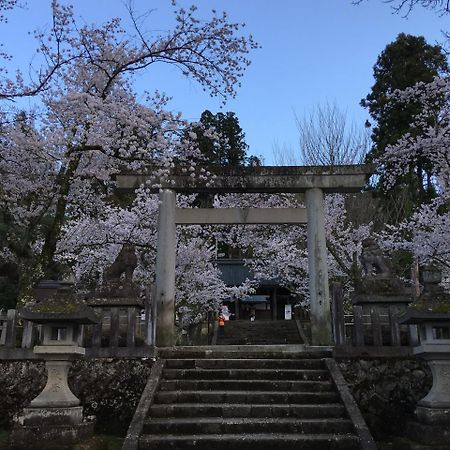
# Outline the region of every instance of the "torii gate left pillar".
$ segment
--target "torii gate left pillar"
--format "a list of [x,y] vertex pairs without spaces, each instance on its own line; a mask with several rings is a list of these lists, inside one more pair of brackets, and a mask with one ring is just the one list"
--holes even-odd
[[160,347],[175,346],[175,332],[174,328],[175,314],[175,275],[176,253],[176,225],[175,221],[176,195],[175,191],[168,189],[162,189],[159,194],[160,206],[159,204],[158,227],[157,246],[156,269],[156,293],[155,297],[156,305],[156,346]]

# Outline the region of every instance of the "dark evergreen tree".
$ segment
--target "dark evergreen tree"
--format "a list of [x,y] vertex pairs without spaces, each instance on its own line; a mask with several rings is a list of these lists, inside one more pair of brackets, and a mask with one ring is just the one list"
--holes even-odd
[[370,93],[361,101],[362,105],[368,108],[371,116],[376,122],[373,132],[374,147],[368,157],[372,159],[380,155],[386,146],[393,144],[403,135],[409,131],[412,116],[416,113],[420,105],[409,105],[405,107],[403,103],[389,101],[387,95],[396,89],[404,89],[411,86],[420,81],[429,82],[436,76],[448,70],[446,58],[440,46],[427,44],[424,37],[408,35],[402,33],[397,36],[395,41],[387,45],[378,58],[373,70],[375,81]]
[[[440,46],[428,44],[423,36],[413,36],[402,33],[397,36],[395,41],[387,45],[378,58],[373,70],[375,81],[370,93],[361,102],[362,106],[367,107],[374,122],[372,137],[373,146],[367,157],[367,162],[371,162],[382,155],[386,147],[394,144],[407,133],[418,135],[421,130],[411,128],[412,119],[422,108],[419,103],[410,103],[406,104],[389,98],[389,93],[397,89],[401,90],[414,85],[418,82],[431,82],[434,77],[449,71],[445,54]],[[379,173],[380,177],[376,187],[377,194],[383,197],[382,203],[387,214],[386,219],[391,222],[397,222],[410,214],[416,205],[430,200],[434,194],[434,189],[428,168],[429,164],[425,158],[418,158],[413,166],[405,167],[405,175],[397,180],[396,187],[388,192],[383,192],[383,173]],[[429,124],[433,124],[434,116],[430,111]],[[437,103],[436,109],[440,108]]]
[[206,135],[200,127],[195,130],[197,134],[199,143],[199,147],[202,153],[206,158],[209,164],[213,165],[228,166],[234,166],[245,165],[248,161],[247,154],[248,146],[245,141],[245,134],[239,124],[239,121],[234,112],[212,114],[209,110],[205,110],[202,114],[200,119],[203,129],[207,130],[211,128],[220,136],[218,141],[213,140]]
[[[214,166],[261,166],[261,160],[256,156],[247,156],[247,151],[249,147],[245,141],[245,134],[239,124],[239,120],[233,112],[220,113],[214,114],[209,110],[205,110],[201,115],[199,127],[194,127],[193,130],[197,135],[198,145],[200,150],[206,161],[202,161],[203,164]],[[200,193],[197,197],[196,206],[203,207],[212,207],[213,195]],[[220,139],[212,139],[209,135],[210,128]]]

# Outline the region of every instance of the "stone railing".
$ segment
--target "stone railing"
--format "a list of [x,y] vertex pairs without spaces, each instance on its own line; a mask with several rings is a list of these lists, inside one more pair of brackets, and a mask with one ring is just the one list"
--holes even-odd
[[[86,357],[97,358],[107,358],[114,357],[135,358],[152,356],[154,351],[154,337],[150,315],[146,309],[142,309],[131,306],[125,307],[92,307],[101,322],[95,325],[82,325],[78,345],[86,348]],[[0,359],[36,359],[36,355],[31,350],[42,341],[42,326],[21,319],[19,312],[14,309],[0,312]],[[197,324],[190,329],[188,333],[180,333],[177,345],[210,345],[212,341],[216,319],[213,313],[209,313],[203,322]]]
[[[86,347],[86,357],[144,357],[153,355],[153,336],[149,316],[136,307],[112,307],[108,308],[94,308],[100,322],[94,325],[83,325],[78,340],[78,345]],[[42,326],[21,319],[20,314],[17,310],[11,309],[4,313],[0,314],[0,359],[37,359],[32,351],[33,347],[42,341]]]
[[332,286],[332,310],[333,330],[336,349],[336,354],[344,356],[349,355],[395,356],[412,356],[412,348],[417,342],[417,327],[399,324],[401,312],[395,304],[382,309],[374,308],[364,310],[362,306],[354,305],[344,308],[342,287],[337,283]]

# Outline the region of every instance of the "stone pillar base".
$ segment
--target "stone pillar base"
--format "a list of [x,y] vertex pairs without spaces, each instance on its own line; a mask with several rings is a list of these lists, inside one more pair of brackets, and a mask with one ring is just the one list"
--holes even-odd
[[450,427],[450,407],[444,408],[431,407],[421,406],[420,402],[416,409],[416,415],[419,421],[425,424],[432,425],[438,425],[446,427]]
[[60,425],[77,425],[83,422],[83,409],[80,405],[79,407],[57,408],[36,408],[32,407],[24,408],[22,415],[18,419],[18,423],[25,426]]
[[88,440],[93,436],[94,428],[94,422],[81,422],[83,423],[68,425],[60,425],[44,424],[32,426],[30,425],[22,425],[18,423],[14,426],[10,436],[11,447],[24,450],[27,449],[37,448],[36,445],[40,441],[46,448],[65,449],[69,449],[81,442]]
[[450,440],[450,426],[436,425],[432,425],[414,421],[406,423],[405,435],[414,441],[427,446],[444,446],[448,448]]
[[94,428],[94,421],[83,421],[83,409],[80,405],[79,407],[67,407],[41,408],[33,407],[25,408],[14,426],[10,436],[11,444],[13,448],[24,449],[36,448],[36,442],[42,442],[48,443],[48,448],[69,449],[81,442],[88,440],[93,436]]

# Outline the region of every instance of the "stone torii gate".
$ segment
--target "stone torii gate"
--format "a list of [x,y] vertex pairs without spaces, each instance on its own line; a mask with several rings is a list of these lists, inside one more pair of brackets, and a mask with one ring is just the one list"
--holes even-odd
[[[351,165],[353,166],[283,167],[242,167],[208,168],[215,175],[213,179],[204,180],[191,177],[188,172],[175,168],[166,178],[157,180],[149,174],[122,174],[117,176],[117,183],[120,191],[131,192],[142,184],[157,183],[159,187],[152,190],[160,195],[156,271],[156,346],[163,347],[174,345],[175,335],[174,322],[175,300],[176,225],[207,224],[307,224],[307,237],[312,345],[333,345],[331,319],[326,244],[324,224],[324,193],[339,193],[359,192],[365,184],[371,171],[370,167],[365,165]],[[176,208],[176,193],[190,194],[195,193],[274,193],[305,193],[305,208],[273,208]]]

